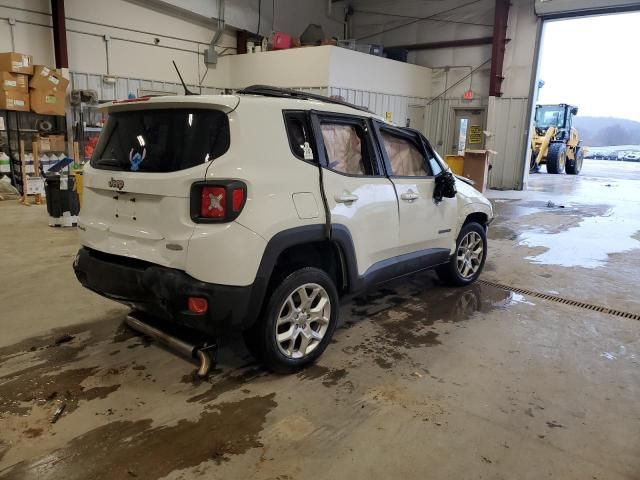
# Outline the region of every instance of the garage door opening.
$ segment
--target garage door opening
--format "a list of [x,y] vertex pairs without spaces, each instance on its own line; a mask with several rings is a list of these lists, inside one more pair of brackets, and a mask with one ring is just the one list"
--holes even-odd
[[540,61],[536,88],[534,122],[532,130],[529,186],[552,180],[546,176],[560,177],[556,181],[575,175],[613,179],[640,178],[640,101],[638,97],[637,80],[640,75],[640,64],[636,61],[633,46],[637,44],[637,26],[640,22],[640,12],[634,12],[545,21],[540,50]]

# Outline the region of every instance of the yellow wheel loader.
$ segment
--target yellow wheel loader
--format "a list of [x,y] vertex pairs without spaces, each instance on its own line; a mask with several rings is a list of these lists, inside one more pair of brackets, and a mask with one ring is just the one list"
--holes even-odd
[[532,151],[530,169],[532,173],[538,172],[541,164],[546,164],[546,171],[551,174],[567,173],[573,175],[579,174],[582,167],[585,154],[585,149],[581,146],[578,131],[572,126],[573,118],[579,112],[577,107],[565,104],[555,105],[537,105],[535,114],[534,133],[531,146]]

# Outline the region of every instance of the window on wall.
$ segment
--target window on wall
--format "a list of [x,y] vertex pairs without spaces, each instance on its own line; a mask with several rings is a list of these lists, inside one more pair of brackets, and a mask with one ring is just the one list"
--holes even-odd
[[423,177],[431,175],[430,169],[427,165],[423,150],[413,138],[402,135],[397,135],[382,129],[381,134],[384,146],[389,162],[391,170],[390,175],[395,176]]
[[352,175],[375,175],[374,160],[367,139],[368,131],[358,122],[350,123],[326,121],[322,120],[320,125],[328,164],[328,168],[337,172]]

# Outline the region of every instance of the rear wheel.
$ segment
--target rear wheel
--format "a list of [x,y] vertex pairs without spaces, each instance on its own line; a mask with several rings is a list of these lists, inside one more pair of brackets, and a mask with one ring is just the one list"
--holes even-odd
[[578,175],[581,171],[584,159],[584,148],[578,147],[575,153],[575,158],[572,160],[568,159],[566,163],[566,173],[572,175]]
[[472,222],[463,226],[457,240],[455,252],[448,263],[437,267],[436,272],[438,276],[444,283],[455,286],[463,286],[471,284],[478,278],[482,271],[486,259],[487,251],[487,242],[485,229],[478,223]]
[[295,271],[279,282],[271,292],[264,309],[262,316],[250,330],[244,333],[248,349],[271,370],[278,373],[292,373],[314,362],[323,352],[330,341],[336,327],[338,315],[338,296],[336,288],[330,277],[323,271],[316,268],[306,267]]
[[547,172],[551,174],[556,174],[563,173],[565,169],[566,157],[566,145],[563,143],[553,143],[549,146],[546,160],[546,164]]
[[538,173],[540,169],[540,166],[536,163],[537,155],[538,157],[538,152],[536,151],[532,151],[530,163],[530,173]]

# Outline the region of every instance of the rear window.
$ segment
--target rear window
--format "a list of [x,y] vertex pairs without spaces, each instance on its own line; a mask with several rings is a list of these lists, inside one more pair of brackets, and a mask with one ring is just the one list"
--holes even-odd
[[217,110],[201,109],[153,109],[111,113],[91,161],[93,167],[107,170],[153,172],[171,172],[186,169],[212,160],[222,155],[228,150],[230,142],[229,122],[226,113]]

